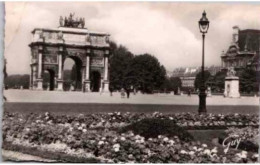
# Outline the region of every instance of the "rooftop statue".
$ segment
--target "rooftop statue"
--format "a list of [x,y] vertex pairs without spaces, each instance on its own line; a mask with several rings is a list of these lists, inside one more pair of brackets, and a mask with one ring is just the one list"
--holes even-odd
[[85,24],[85,19],[83,18],[78,18],[78,16],[75,20],[74,15],[76,15],[71,13],[70,12],[69,17],[65,17],[64,20],[62,16],[60,16],[60,18],[59,23],[61,27],[65,27],[80,28],[84,28]]

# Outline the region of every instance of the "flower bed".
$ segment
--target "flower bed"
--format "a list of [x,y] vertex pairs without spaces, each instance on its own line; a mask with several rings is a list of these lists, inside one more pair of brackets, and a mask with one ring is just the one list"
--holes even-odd
[[[21,146],[44,152],[54,152],[68,155],[68,157],[76,157],[80,160],[88,160],[80,158],[94,158],[101,162],[127,162],[150,163],[168,163],[173,162],[180,163],[189,162],[196,163],[219,162],[257,162],[257,157],[256,153],[248,152],[246,158],[238,155],[243,153],[238,150],[232,150],[227,154],[219,153],[219,148],[215,147],[211,148],[201,142],[189,141],[183,141],[178,136],[168,137],[160,135],[153,138],[145,138],[130,131],[121,134],[116,128],[122,128],[133,123],[149,118],[166,120],[170,120],[178,125],[184,127],[182,123],[191,123],[200,126],[196,122],[202,120],[201,125],[210,126],[219,122],[229,120],[225,123],[236,122],[238,126],[240,121],[246,125],[246,122],[256,127],[258,123],[258,118],[254,116],[244,115],[199,115],[187,113],[183,114],[178,114],[164,115],[159,113],[149,114],[135,114],[127,113],[123,114],[116,112],[117,113],[84,115],[72,116],[55,116],[48,113],[42,114],[32,114],[28,115],[4,113],[3,124],[3,139],[4,143],[11,145]],[[240,116],[243,120],[239,119]]]

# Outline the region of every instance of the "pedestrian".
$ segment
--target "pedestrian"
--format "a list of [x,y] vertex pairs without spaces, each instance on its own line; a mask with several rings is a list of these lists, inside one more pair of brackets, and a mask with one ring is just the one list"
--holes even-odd
[[109,86],[110,96],[113,96],[113,89],[114,88],[110,87]]
[[121,90],[121,98],[124,98],[125,94],[125,92],[123,88]]
[[130,90],[127,88],[126,90],[127,96],[128,100],[130,96]]
[[191,90],[189,88],[188,93],[189,98],[191,95]]

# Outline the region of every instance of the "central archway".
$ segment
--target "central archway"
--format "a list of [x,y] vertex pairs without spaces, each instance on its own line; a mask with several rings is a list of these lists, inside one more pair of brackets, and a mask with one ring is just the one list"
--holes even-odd
[[[81,74],[82,66],[82,62],[78,57],[74,56],[66,56],[68,57],[64,60],[64,64],[63,65],[65,69],[63,71],[64,87],[65,92],[66,90],[81,91],[82,89],[82,72]],[[74,61],[71,63],[72,62],[68,62],[70,64],[67,64],[67,60],[68,61]],[[66,70],[67,67],[68,70]],[[70,66],[65,66],[68,65]],[[69,68],[71,69],[68,69]]]
[[94,92],[99,92],[101,85],[101,74],[97,71],[92,71],[90,77],[91,82],[90,87],[91,91]]

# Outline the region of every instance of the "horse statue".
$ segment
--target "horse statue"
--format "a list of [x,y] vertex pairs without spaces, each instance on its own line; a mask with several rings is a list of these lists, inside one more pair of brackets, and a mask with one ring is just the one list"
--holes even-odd
[[85,19],[83,18],[78,18],[74,19],[74,17],[75,13],[72,14],[71,12],[68,18],[66,16],[64,20],[62,16],[60,16],[60,26],[65,27],[81,28],[84,28],[85,24]]

